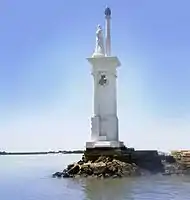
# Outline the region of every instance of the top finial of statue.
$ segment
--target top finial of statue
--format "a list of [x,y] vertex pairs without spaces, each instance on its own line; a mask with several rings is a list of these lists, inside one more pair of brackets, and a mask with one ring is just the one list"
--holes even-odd
[[110,17],[111,15],[111,9],[108,7],[106,7],[105,12],[104,12],[106,17]]

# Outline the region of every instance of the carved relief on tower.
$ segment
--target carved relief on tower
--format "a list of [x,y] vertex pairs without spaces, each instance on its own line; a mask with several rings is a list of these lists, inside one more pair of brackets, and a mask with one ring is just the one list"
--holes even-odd
[[106,73],[104,72],[100,72],[98,78],[98,84],[102,86],[106,86],[107,85],[109,81],[108,82],[108,77]]

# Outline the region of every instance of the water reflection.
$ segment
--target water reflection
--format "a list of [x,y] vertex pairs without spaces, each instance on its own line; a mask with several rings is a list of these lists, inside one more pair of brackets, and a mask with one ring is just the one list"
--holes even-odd
[[90,179],[83,180],[83,188],[86,196],[86,200],[111,200],[130,199],[128,200],[133,199],[131,195],[132,195],[132,191],[131,191],[133,183],[133,180],[128,178],[129,179],[108,179],[100,180],[94,179],[88,180]]

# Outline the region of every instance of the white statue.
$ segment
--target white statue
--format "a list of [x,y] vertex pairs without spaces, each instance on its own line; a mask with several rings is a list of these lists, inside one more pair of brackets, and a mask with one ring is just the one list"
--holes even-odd
[[99,55],[103,56],[105,55],[104,46],[104,40],[101,26],[99,25],[98,25],[96,33],[96,46],[94,54],[94,56],[98,56]]

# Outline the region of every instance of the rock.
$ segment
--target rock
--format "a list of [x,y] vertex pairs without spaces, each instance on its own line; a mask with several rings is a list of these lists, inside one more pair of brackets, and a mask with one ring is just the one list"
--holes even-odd
[[100,156],[94,163],[97,163],[102,162],[106,163],[112,160],[110,159],[112,158],[104,156]]
[[62,172],[63,174],[68,172],[67,168],[66,170],[65,168]]
[[66,169],[62,171],[64,172],[57,172],[52,175],[53,178],[57,178],[55,177],[60,178],[62,177],[67,178],[71,177],[71,175],[69,175],[67,170]]
[[67,166],[67,170],[69,170],[74,167],[75,164],[73,163],[74,164],[70,164]]
[[122,178],[123,176],[119,174],[117,174],[117,175],[118,178]]
[[80,166],[80,170],[83,172],[86,172],[90,167],[90,165],[88,164],[84,164]]
[[55,178],[56,177],[60,178],[64,175],[63,174],[62,172],[57,172],[53,174],[52,177]]
[[73,167],[68,170],[68,174],[70,175],[74,175],[78,173],[80,170],[80,166],[77,164],[76,163]]
[[105,173],[104,176],[106,178],[110,177],[111,176],[107,173]]
[[117,174],[116,172],[117,177],[123,177],[124,175],[122,169],[118,169]]
[[80,160],[76,163],[80,165],[81,165],[85,163],[83,160]]
[[100,174],[99,173],[98,178],[100,178],[104,175],[102,174]]
[[71,174],[70,176],[69,174],[66,170],[65,173],[64,171],[62,177],[65,178],[71,178]]
[[166,171],[161,174],[163,175],[171,175],[172,173],[168,170],[164,170]]
[[106,164],[104,162],[100,161],[101,162],[96,163],[98,162],[94,163],[92,163],[91,166],[91,168],[93,172],[93,174],[97,175],[102,174],[104,174],[106,171]]
[[118,171],[117,166],[115,166],[113,162],[108,162],[107,165],[107,170],[109,173],[113,173],[112,174],[117,172]]
[[92,175],[93,173],[92,169],[91,169],[90,165],[83,165],[80,167],[80,171],[79,174],[81,174]]

